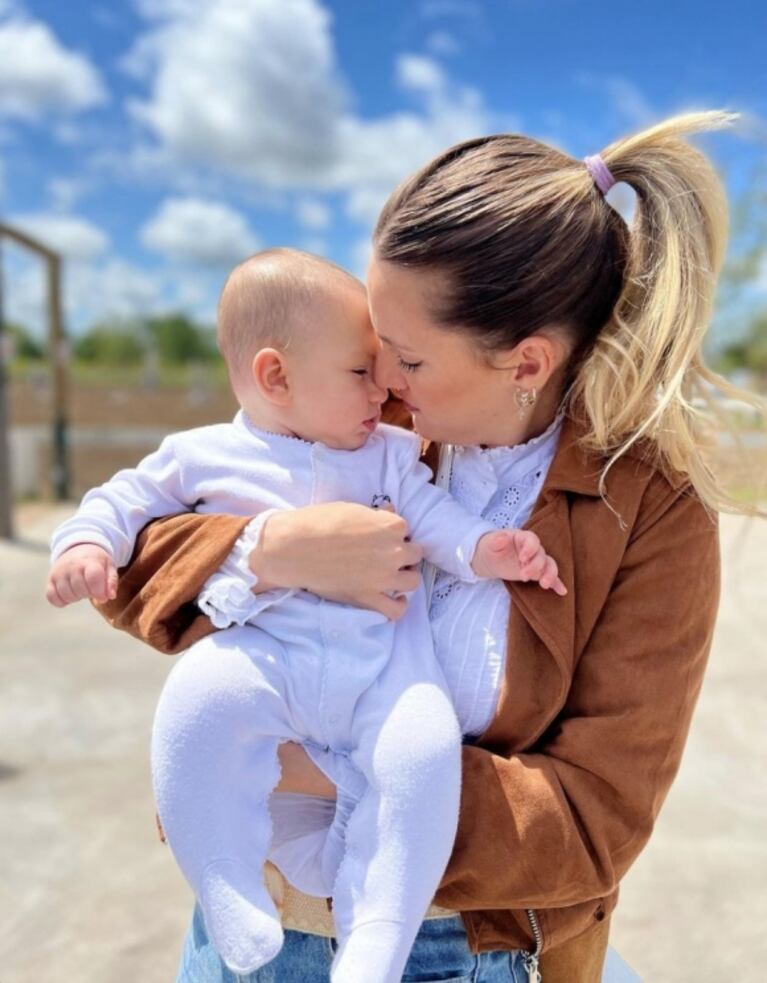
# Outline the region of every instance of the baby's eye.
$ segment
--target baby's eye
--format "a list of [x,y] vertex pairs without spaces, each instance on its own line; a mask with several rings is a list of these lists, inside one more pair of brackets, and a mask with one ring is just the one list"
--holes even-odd
[[361,375],[365,375],[368,373],[368,369],[362,368],[360,369],[351,370],[356,374]]
[[400,357],[398,360],[399,365],[404,371],[409,372],[413,372],[423,363],[419,362],[415,363],[410,363],[405,361]]

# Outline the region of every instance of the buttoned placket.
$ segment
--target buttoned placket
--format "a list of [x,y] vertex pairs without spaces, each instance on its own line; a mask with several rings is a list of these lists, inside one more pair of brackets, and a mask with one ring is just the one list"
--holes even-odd
[[[317,609],[319,633],[323,663],[321,670],[321,680],[317,711],[321,731],[327,747],[337,750],[351,750],[349,726],[359,689],[356,683],[360,668],[356,663],[360,656],[357,645],[349,645],[349,613],[344,605],[320,599]],[[338,479],[333,470],[339,466],[339,458],[321,444],[313,443],[310,455],[312,475],[312,502],[327,501],[329,490],[333,489]]]

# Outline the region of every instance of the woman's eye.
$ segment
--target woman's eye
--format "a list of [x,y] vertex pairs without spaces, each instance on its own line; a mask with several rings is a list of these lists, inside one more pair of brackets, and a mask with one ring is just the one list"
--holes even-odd
[[416,370],[422,363],[421,362],[415,363],[410,363],[405,361],[400,357],[398,361],[400,368],[407,372],[412,372]]

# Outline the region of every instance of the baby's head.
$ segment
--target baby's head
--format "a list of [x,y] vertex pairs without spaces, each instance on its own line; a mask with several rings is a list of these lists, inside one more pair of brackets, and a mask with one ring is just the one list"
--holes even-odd
[[372,374],[379,344],[369,318],[365,287],[357,279],[328,260],[293,249],[277,248],[252,255],[231,272],[223,288],[218,309],[218,341],[237,400],[256,425],[289,433],[336,448],[355,449],[364,444],[380,418],[380,408],[387,391],[375,385]]

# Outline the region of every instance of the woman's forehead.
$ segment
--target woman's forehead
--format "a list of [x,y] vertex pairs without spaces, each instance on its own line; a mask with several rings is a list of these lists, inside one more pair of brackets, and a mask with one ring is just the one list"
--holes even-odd
[[405,351],[421,349],[425,346],[441,346],[457,339],[456,333],[440,327],[434,318],[433,311],[437,308],[438,290],[437,274],[430,271],[411,269],[373,259],[368,271],[368,295],[372,320],[381,342]]

